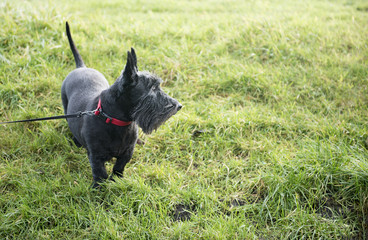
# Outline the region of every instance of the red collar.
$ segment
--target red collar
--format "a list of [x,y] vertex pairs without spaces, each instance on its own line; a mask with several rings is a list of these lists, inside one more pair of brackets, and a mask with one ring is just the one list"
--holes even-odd
[[127,122],[128,121],[124,121],[114,118],[111,117],[104,112],[102,110],[101,102],[101,98],[100,98],[96,109],[94,114],[99,117],[103,119],[108,124],[112,123],[111,124],[119,126],[127,126],[131,124],[131,121]]

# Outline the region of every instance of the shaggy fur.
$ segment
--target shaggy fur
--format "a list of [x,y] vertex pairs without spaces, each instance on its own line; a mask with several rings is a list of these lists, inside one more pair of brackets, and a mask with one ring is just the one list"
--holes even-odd
[[136,54],[133,48],[127,54],[127,62],[125,68],[112,86],[110,86],[104,76],[99,72],[93,69],[86,67],[72,40],[68,24],[66,22],[66,30],[70,46],[74,56],[77,68],[70,73],[63,82],[61,90],[62,100],[65,114],[75,113],[79,111],[92,111],[96,109],[99,99],[101,99],[103,112],[114,118],[124,121],[133,121],[130,125],[123,127],[105,123],[106,122],[96,116],[84,116],[80,118],[68,119],[68,124],[70,129],[73,134],[75,143],[87,149],[89,159],[92,170],[94,182],[93,186],[98,187],[100,182],[108,178],[108,175],[105,168],[105,162],[114,157],[116,158],[116,162],[113,168],[113,175],[122,176],[125,166],[131,159],[138,136],[138,126],[142,129],[144,133],[149,134],[156,129],[168,119],[181,109],[182,105],[175,99],[167,95],[160,87],[161,79],[154,75],[144,71],[142,72],[138,71]]

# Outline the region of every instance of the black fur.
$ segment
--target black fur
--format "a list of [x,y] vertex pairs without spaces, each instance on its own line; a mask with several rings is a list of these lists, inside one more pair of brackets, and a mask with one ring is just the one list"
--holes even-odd
[[105,168],[105,162],[116,156],[116,162],[113,168],[113,174],[122,176],[125,166],[131,159],[138,136],[138,126],[146,133],[148,134],[155,130],[175,113],[181,109],[181,104],[175,99],[167,95],[160,87],[161,79],[153,74],[138,71],[136,54],[133,48],[127,54],[127,63],[122,73],[111,87],[102,74],[95,70],[86,67],[73,42],[69,29],[68,23],[66,23],[66,29],[70,46],[76,62],[77,69],[74,70],[67,76],[62,85],[61,92],[64,111],[66,114],[81,111],[90,111],[96,109],[98,100],[101,99],[103,111],[115,118],[125,121],[133,121],[130,125],[123,127],[107,124],[102,120],[96,116],[85,116],[75,119],[67,119],[69,127],[74,136],[75,143],[81,145],[87,149],[89,159],[92,170],[94,182],[94,187],[99,186],[99,182],[109,178]]
[[77,69],[78,68],[82,67],[86,67],[77,49],[76,48],[71,36],[70,31],[69,25],[67,21],[66,24],[66,31],[70,47],[72,49],[72,53],[73,53],[76,64]]

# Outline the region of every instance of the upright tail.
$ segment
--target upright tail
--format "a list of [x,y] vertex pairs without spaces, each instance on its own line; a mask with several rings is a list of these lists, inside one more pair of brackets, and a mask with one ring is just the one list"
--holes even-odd
[[83,61],[81,56],[76,48],[71,36],[68,22],[66,22],[66,31],[69,42],[70,47],[74,56],[75,62],[76,62],[76,66],[77,68],[86,67]]

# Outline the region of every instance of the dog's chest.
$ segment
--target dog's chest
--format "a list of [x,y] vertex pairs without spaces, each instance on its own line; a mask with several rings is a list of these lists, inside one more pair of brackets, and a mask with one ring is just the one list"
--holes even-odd
[[115,157],[123,154],[128,150],[134,148],[135,145],[138,137],[138,130],[136,126],[131,126],[133,127],[129,127],[126,131],[118,131],[114,132],[111,136],[110,147],[110,149],[112,153]]

